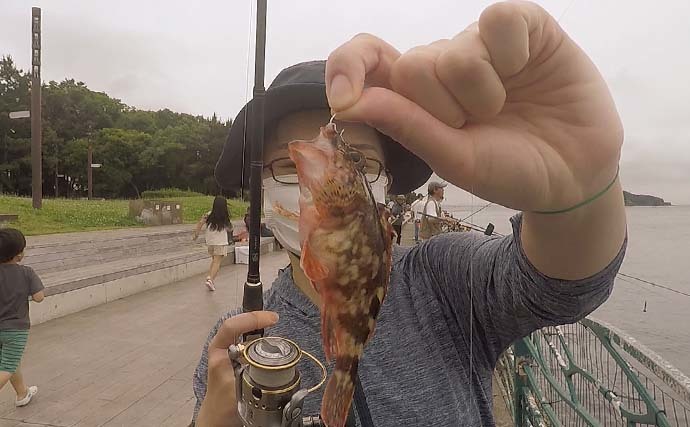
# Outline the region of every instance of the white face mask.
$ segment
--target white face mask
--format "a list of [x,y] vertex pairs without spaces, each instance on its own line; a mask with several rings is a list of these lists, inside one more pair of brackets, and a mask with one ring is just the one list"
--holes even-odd
[[[298,184],[286,184],[280,183],[271,178],[267,178],[263,180],[264,196],[264,213],[266,225],[270,228],[281,245],[294,254],[300,255],[299,214],[299,200],[300,192]],[[370,185],[376,202],[384,203],[387,186],[387,180],[385,176],[381,176],[378,180]],[[285,175],[285,177],[296,181],[297,175]],[[367,175],[370,180],[376,179],[374,175]]]

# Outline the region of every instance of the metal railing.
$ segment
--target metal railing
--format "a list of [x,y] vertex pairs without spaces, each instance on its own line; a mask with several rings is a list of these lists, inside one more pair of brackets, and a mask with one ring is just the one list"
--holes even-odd
[[657,426],[661,427],[690,426],[690,379],[632,337],[601,321],[588,318],[574,324],[545,328],[518,341],[500,357],[496,370],[498,382],[516,427],[539,426]]

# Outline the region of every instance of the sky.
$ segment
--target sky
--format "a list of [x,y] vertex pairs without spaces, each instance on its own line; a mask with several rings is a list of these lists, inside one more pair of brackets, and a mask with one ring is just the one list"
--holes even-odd
[[[43,8],[43,80],[73,78],[139,109],[161,109],[226,118],[233,117],[250,97],[253,83],[253,0],[127,0],[109,1],[77,0],[0,0],[0,54],[11,54],[22,69],[30,68],[30,18],[32,5]],[[621,178],[627,191],[657,195],[676,204],[690,204],[690,25],[690,3],[686,0],[665,0],[653,2],[610,0],[549,0],[540,2],[596,63],[608,83],[624,123],[626,137],[621,162]],[[312,0],[282,1],[269,1],[266,68],[266,86],[283,67],[302,61],[327,58],[328,53],[359,32],[376,34],[402,51],[443,38],[451,37],[475,20],[490,1],[440,0],[421,2],[414,0],[350,0],[343,2]],[[458,188],[448,188],[447,199],[450,204],[479,203]]]

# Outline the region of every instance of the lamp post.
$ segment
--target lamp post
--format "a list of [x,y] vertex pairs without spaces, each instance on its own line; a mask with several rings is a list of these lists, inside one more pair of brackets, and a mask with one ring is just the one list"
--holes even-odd
[[31,27],[32,31],[32,58],[31,101],[31,153],[32,175],[32,204],[34,209],[40,209],[42,206],[42,161],[41,134],[42,130],[41,113],[41,9],[33,6]]

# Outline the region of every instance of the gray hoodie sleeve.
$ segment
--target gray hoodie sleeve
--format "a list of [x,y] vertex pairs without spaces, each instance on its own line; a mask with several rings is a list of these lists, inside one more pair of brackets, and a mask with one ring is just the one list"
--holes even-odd
[[484,348],[488,360],[495,362],[500,354],[514,341],[540,328],[553,325],[573,323],[583,318],[603,303],[610,296],[616,275],[623,260],[627,243],[627,237],[614,261],[600,272],[586,279],[572,281],[549,278],[538,271],[529,261],[521,245],[520,237],[522,218],[520,214],[512,218],[513,234],[505,237],[491,237],[472,232],[440,235],[419,245],[408,254],[407,261],[409,269],[419,285],[424,286],[440,300],[446,319],[452,327],[462,332],[458,337],[468,335],[471,327],[473,335]]

